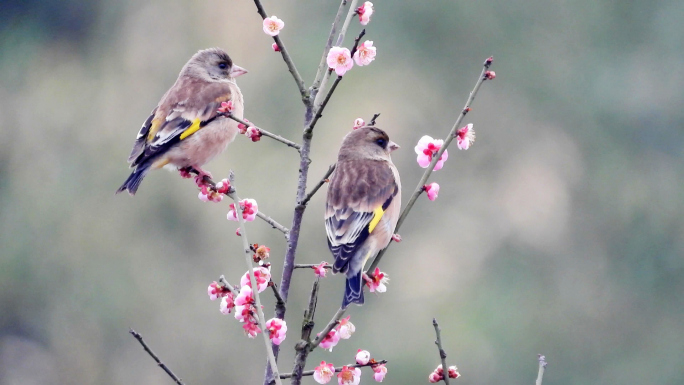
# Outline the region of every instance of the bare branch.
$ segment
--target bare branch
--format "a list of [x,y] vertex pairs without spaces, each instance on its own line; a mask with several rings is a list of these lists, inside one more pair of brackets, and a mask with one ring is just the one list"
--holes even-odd
[[[349,368],[374,367],[373,366],[385,364],[389,361],[385,360],[380,360],[382,361],[371,362],[364,364],[357,364],[345,365]],[[311,370],[307,371],[303,371],[300,376],[310,376],[314,374],[315,370]],[[293,373],[285,373],[280,375],[281,379],[291,378],[293,375]],[[334,367],[335,372],[341,372],[344,367]]]
[[[319,264],[295,264],[294,267],[295,269],[300,268],[315,268],[319,266]],[[323,268],[328,269],[332,269],[332,266],[328,264],[328,265],[323,266]]]
[[275,297],[277,306],[283,306],[286,304],[285,303],[282,298],[275,283],[271,280],[269,284],[269,287],[270,285],[272,289]]
[[257,128],[262,135],[271,138],[280,142],[290,147],[294,148],[298,151],[300,151],[301,147],[300,145],[296,143],[282,137],[276,134],[274,134],[257,126],[250,122],[238,118],[231,114],[223,114],[227,117],[238,122],[239,123],[243,124],[247,127],[253,127]]
[[444,383],[448,385],[449,383],[448,367],[446,363],[446,359],[447,355],[442,347],[441,336],[441,330],[435,318],[433,318],[433,325],[435,329],[436,339],[435,343],[438,347],[441,360],[442,364],[443,373],[443,377]]
[[542,385],[542,380],[545,369],[547,365],[547,363],[544,355],[539,354],[538,357],[539,364],[538,375],[536,380],[535,385]]
[[[300,93],[304,105],[307,106],[311,104],[309,91],[306,88],[304,82],[286,48],[279,35],[277,35],[272,37],[280,50],[280,52],[288,68],[288,69],[296,83]],[[260,0],[254,0],[255,5],[260,16],[264,19],[268,17],[262,5]]]
[[274,228],[282,232],[285,236],[287,238],[289,234],[289,230],[265,214],[260,211],[257,212],[257,217],[258,217],[263,220]]
[[309,352],[310,338],[314,325],[314,317],[317,303],[317,299],[319,284],[319,278],[317,277],[313,284],[309,300],[309,304],[307,309],[304,314],[304,318],[302,322],[301,340],[296,344],[295,349],[297,352],[295,357],[293,369],[290,378],[292,378],[291,385],[300,385],[302,374]]
[[129,333],[135,337],[142,346],[147,353],[157,362],[158,366],[164,370],[178,385],[184,385],[181,379],[174,374],[157,356],[147,345],[144,341],[141,335],[134,330],[130,328]]
[[374,126],[376,123],[377,118],[381,115],[380,113],[376,113],[372,118],[369,123],[368,125],[370,126]]
[[[470,106],[486,77],[485,74],[492,62],[491,58],[485,61],[481,73],[462,110],[453,126],[444,141],[444,143],[436,155],[434,155],[431,162],[425,171],[408,203],[402,212],[395,228],[395,233],[398,231],[418,198],[424,191],[423,187],[426,183],[428,179],[442,155],[454,138],[456,132],[461,124],[464,117],[470,110]],[[373,261],[367,271],[372,273],[377,266],[389,246],[380,251]]]
[[331,165],[326,173],[312,190],[312,191],[308,193],[304,199],[300,204],[305,205],[308,203],[308,202],[325,183],[329,182],[329,179],[328,179],[335,169],[336,168],[336,164],[332,164],[334,165]]
[[241,236],[243,243],[243,247],[246,259],[251,285],[256,304],[256,309],[258,313],[258,322],[263,336],[266,349],[272,372],[275,374],[275,380],[277,385],[281,385],[278,373],[277,363],[273,352],[271,348],[271,343],[269,337],[269,333],[265,326],[265,317],[263,312],[259,293],[257,289],[257,285],[252,262],[252,251],[248,242],[245,222],[242,213],[242,209],[240,205],[240,200],[234,187],[232,171],[230,178],[233,187],[231,192],[227,194],[235,203],[235,208],[241,232]]

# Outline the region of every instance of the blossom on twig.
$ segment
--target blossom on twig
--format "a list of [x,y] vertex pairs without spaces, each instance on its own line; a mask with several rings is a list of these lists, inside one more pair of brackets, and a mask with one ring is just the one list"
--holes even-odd
[[366,1],[363,5],[357,8],[356,12],[359,16],[359,20],[361,25],[365,25],[364,26],[368,24],[372,15],[374,11],[373,4],[372,2]]
[[[429,136],[425,135],[419,141],[414,150],[418,154],[417,161],[422,168],[428,167],[433,157],[441,148],[444,143],[444,140],[436,140]],[[448,150],[445,150],[441,157],[439,159],[435,166],[434,171],[440,170],[443,167],[444,163],[448,158]]]
[[267,34],[271,36],[275,36],[279,34],[280,30],[284,27],[284,21],[274,16],[263,19],[263,31]]
[[361,118],[358,118],[354,120],[353,130],[355,130],[364,126],[365,125],[365,121]]
[[380,364],[372,367],[372,368],[374,372],[374,378],[376,382],[382,382],[387,373],[387,369],[385,365],[386,364]]
[[261,263],[270,257],[270,248],[265,245],[260,245],[255,244],[253,250],[256,252],[253,256],[253,262],[262,264]]
[[217,299],[220,298],[224,297],[230,293],[230,290],[220,285],[215,281],[208,286],[208,294],[210,298],[212,301]]
[[429,200],[434,201],[438,196],[438,192],[439,194],[440,187],[438,183],[433,182],[433,183],[426,185],[425,184],[423,188],[427,195]]
[[260,130],[256,127],[252,126],[250,126],[246,129],[245,134],[252,142],[256,142],[260,141],[262,134]]
[[[247,128],[248,126],[242,123],[239,123],[237,127],[238,127],[239,133],[244,135],[245,133],[246,135]],[[247,119],[242,119],[246,122],[249,123],[249,120]]]
[[[240,201],[240,206],[242,210],[242,215],[244,220],[249,222],[254,220],[258,212],[258,206],[256,200],[247,198]],[[227,219],[233,221],[238,221],[237,214],[237,210],[235,209],[235,205],[234,203],[230,205],[230,209],[227,215]]]
[[330,69],[334,70],[338,76],[343,76],[346,72],[352,68],[354,63],[352,60],[350,52],[348,48],[335,46],[331,48],[328,54],[327,59],[327,63]]
[[[428,377],[430,383],[436,383],[444,379],[444,375],[443,366],[440,364]],[[460,377],[460,373],[457,370],[457,366],[449,366],[448,369],[448,374],[449,378],[456,378]]]
[[268,330],[270,334],[270,338],[274,345],[279,345],[286,338],[287,326],[285,321],[281,319],[277,318],[272,318],[266,322],[265,326],[266,330]]
[[[271,278],[270,270],[265,267],[259,267],[254,269],[254,275],[259,293],[263,292],[267,288]],[[251,287],[251,280],[249,276],[249,270],[241,277],[240,284],[243,287]]]
[[[336,329],[332,329],[326,336],[326,337],[321,340],[320,346],[324,349],[328,349],[332,352],[333,347],[336,346],[340,339],[340,337],[339,333]],[[318,333],[317,336],[320,336],[320,333]]]
[[355,52],[353,57],[356,64],[360,66],[368,65],[375,59],[376,53],[376,47],[373,46],[373,41],[366,40],[363,44],[359,45],[356,52]]
[[366,284],[369,288],[370,293],[376,291],[383,294],[386,290],[386,286],[389,282],[389,278],[386,273],[381,272],[377,266],[373,273],[373,277],[368,277],[366,280]]
[[496,78],[496,75],[494,71],[486,71],[484,77],[488,80],[492,80]]
[[357,363],[361,365],[366,365],[370,360],[370,353],[366,350],[358,349],[357,353],[355,358]]
[[276,42],[272,43],[272,49],[276,52],[280,52],[280,49]]
[[457,147],[461,150],[467,150],[474,142],[476,137],[475,132],[473,129],[473,125],[474,124],[470,123],[465,126],[459,129],[455,134],[457,142]]
[[324,261],[318,265],[313,267],[315,275],[320,278],[325,277],[326,277],[326,270],[328,270],[324,267],[328,265],[328,263]]
[[343,366],[343,367],[340,373],[338,373],[338,385],[358,385],[360,382],[361,370],[358,368],[351,368],[347,366]]
[[235,307],[233,295],[233,293],[229,291],[227,295],[223,297],[222,297],[220,305],[220,312],[226,315],[230,313],[232,309],[236,308]]
[[321,364],[315,368],[313,376],[314,380],[320,384],[325,384],[329,382],[332,378],[335,372],[334,367],[332,363],[326,363],[325,361],[321,361]]
[[221,104],[217,111],[220,113],[232,113],[233,109],[233,105],[232,101],[227,101],[229,102],[221,102]]
[[348,317],[341,319],[337,327],[336,328],[339,333],[340,338],[343,339],[349,339],[351,336],[355,331],[355,326],[350,321],[350,317],[352,316],[348,316]]

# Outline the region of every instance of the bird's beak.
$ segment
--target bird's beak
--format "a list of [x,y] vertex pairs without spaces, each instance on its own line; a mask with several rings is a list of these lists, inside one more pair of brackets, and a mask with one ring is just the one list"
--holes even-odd
[[400,148],[400,146],[395,143],[391,141],[390,141],[388,145],[390,152],[392,152]]
[[249,72],[245,69],[237,65],[233,65],[229,75],[230,75],[230,77],[234,78],[247,73]]

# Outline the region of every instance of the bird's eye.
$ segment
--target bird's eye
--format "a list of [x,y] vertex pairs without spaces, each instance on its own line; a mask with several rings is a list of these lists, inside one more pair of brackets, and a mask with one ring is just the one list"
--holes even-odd
[[222,62],[218,64],[218,67],[221,69],[225,69],[227,68],[227,64],[224,62]]
[[380,138],[375,141],[376,144],[383,148],[385,148],[386,144],[387,143],[385,139],[381,138]]

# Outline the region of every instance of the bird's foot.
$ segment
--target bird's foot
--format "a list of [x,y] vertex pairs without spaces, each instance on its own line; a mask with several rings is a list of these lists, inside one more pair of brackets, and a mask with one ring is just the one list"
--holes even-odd
[[207,182],[205,181],[205,177],[212,179],[212,174],[209,172],[201,169],[200,167],[196,166],[192,166],[192,167],[198,174],[195,178],[195,182],[199,188],[200,187],[207,185]]
[[402,241],[402,239],[401,235],[397,234],[393,234],[392,236],[392,240],[398,243]]
[[371,283],[369,282],[373,282],[373,279],[369,277],[367,273],[363,272],[365,273],[362,273],[362,279],[366,282]]
[[192,176],[190,170],[191,172],[192,167],[184,167],[178,169],[179,172],[181,177],[187,179],[191,178]]

